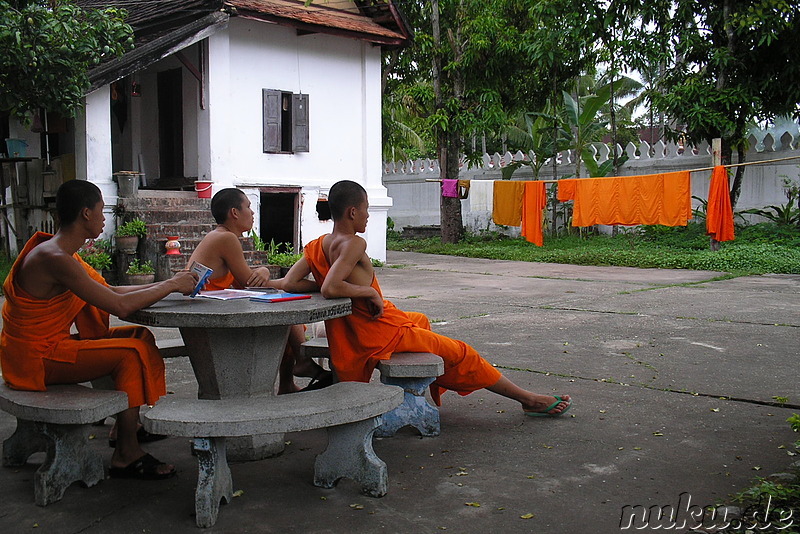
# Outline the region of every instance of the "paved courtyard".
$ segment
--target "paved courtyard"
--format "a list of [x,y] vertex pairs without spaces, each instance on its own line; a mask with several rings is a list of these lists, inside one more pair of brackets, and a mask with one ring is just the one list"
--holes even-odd
[[[450,392],[443,397],[441,437],[421,439],[407,428],[393,438],[375,440],[375,451],[389,466],[389,494],[380,500],[361,496],[356,485],[344,479],[334,490],[313,487],[313,457],[325,448],[325,431],[288,434],[286,451],[277,458],[231,465],[237,498],[221,508],[218,523],[208,532],[397,533],[618,533],[623,506],[678,506],[682,493],[691,496],[691,504],[711,505],[748,486],[755,477],[785,470],[796,459],[787,454],[798,435],[791,433],[785,418],[800,411],[797,362],[800,355],[800,275],[770,275],[723,280],[713,272],[538,264],[390,252],[387,265],[377,272],[385,295],[402,309],[425,312],[435,322],[433,330],[469,342],[513,380],[534,391],[572,395],[575,404],[567,416],[557,419],[525,418],[516,403],[483,391],[462,398]],[[41,509],[33,504],[34,457],[25,468],[0,468],[0,531],[72,533],[197,532],[192,514],[197,468],[185,438],[172,438],[146,446],[155,456],[178,465],[179,477],[157,483],[108,479],[91,488],[71,487],[62,501]],[[187,358],[168,359],[168,389],[177,394],[193,396],[196,387]],[[15,419],[0,411],[0,440],[12,434]],[[104,441],[109,426],[99,429],[94,444],[109,460],[111,452]],[[159,337],[178,337],[177,331],[160,329]],[[788,405],[778,406],[774,397],[789,397]]]

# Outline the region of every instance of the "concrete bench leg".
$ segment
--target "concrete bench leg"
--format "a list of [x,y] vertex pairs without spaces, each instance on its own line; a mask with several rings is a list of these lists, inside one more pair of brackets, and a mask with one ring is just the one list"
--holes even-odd
[[325,451],[316,457],[314,484],[319,487],[332,488],[340,478],[346,477],[360,483],[364,494],[375,497],[383,497],[388,492],[388,473],[386,464],[375,454],[372,444],[373,433],[380,424],[380,416],[361,421],[328,427],[328,445]]
[[421,378],[410,378],[388,377],[381,376],[381,380],[384,384],[401,386],[404,390],[404,400],[402,404],[382,416],[383,423],[375,432],[376,437],[392,437],[401,428],[408,425],[415,427],[422,436],[431,437],[440,435],[440,417],[438,409],[427,402],[424,395],[426,389],[437,378],[433,377]]
[[195,496],[196,522],[198,527],[204,528],[213,526],[217,519],[221,500],[229,504],[233,496],[231,472],[226,459],[226,444],[224,436],[215,438],[195,438],[193,448],[198,460],[198,479]]
[[61,499],[67,488],[74,482],[82,482],[88,487],[94,485],[105,477],[101,456],[87,446],[91,425],[67,425],[53,424],[17,419],[17,428],[14,434],[3,442],[3,463],[7,466],[16,466],[23,465],[32,453],[46,451],[46,459],[34,475],[35,504],[45,506]]

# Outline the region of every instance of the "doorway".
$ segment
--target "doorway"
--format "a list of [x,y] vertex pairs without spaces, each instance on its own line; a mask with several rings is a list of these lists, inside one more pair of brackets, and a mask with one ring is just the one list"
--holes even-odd
[[281,252],[298,252],[300,239],[299,232],[300,188],[262,188],[260,195],[260,237],[268,247],[272,241],[276,246],[288,242],[288,251],[286,246],[281,247]]
[[182,98],[182,70],[178,68],[160,72],[157,76],[159,152],[159,180],[184,179],[183,129]]

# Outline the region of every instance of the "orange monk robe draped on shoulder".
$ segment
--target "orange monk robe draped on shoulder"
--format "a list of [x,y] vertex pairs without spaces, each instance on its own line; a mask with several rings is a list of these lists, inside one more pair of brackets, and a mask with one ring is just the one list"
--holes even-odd
[[521,181],[498,180],[493,183],[493,220],[497,225],[514,226],[521,226],[522,214],[523,197],[525,182]]
[[572,179],[559,181],[558,197],[560,201],[574,200],[572,226],[581,227],[599,224],[610,225],[646,225],[685,226],[692,217],[690,175],[688,171],[675,172],[641,176]]
[[[6,299],[3,305],[3,330],[0,334],[0,364],[6,384],[18,390],[45,391],[45,360],[82,366],[79,361],[81,353],[99,350],[108,351],[111,357],[118,355],[115,351],[135,352],[141,373],[115,385],[119,390],[128,393],[128,406],[133,407],[144,403],[153,404],[167,392],[164,380],[164,364],[152,335],[144,327],[121,327],[109,329],[107,313],[87,303],[69,290],[48,300],[34,298],[28,295],[13,282],[21,262],[35,246],[51,238],[50,234],[38,232],[27,243],[12,267],[3,287]],[[75,253],[74,258],[96,282],[107,285],[102,277]],[[78,330],[78,334],[69,334],[73,323]]]
[[539,246],[543,246],[542,221],[542,213],[546,205],[546,200],[545,183],[538,181],[526,181],[524,189],[521,228],[521,234],[526,240]]
[[732,204],[730,200],[729,183],[727,169],[723,166],[716,166],[713,170],[708,194],[706,220],[707,234],[717,241],[728,241],[735,240]]
[[[13,388],[37,391],[45,391],[43,359],[74,363],[81,344],[71,344],[68,350],[56,350],[60,341],[71,338],[70,329],[73,322],[78,329],[77,340],[90,340],[102,338],[109,333],[109,314],[87,303],[69,291],[47,300],[31,298],[18,288],[14,282],[15,274],[22,261],[35,246],[50,239],[52,235],[38,231],[26,244],[13,266],[3,285],[6,300],[2,308],[3,328],[0,338],[0,363],[5,381]],[[108,285],[96,271],[75,253],[74,257],[94,280],[104,285]]]
[[[375,368],[380,360],[387,359],[404,340],[404,335],[413,330],[418,332],[421,328],[411,315],[400,310],[389,301],[384,300],[384,314],[379,318],[374,320],[365,300],[353,298],[351,315],[339,318],[326,320],[326,334],[329,341],[332,363],[341,381],[354,381],[369,382]],[[414,346],[413,351],[439,354],[445,361],[445,372],[430,388],[432,398],[439,405],[441,392],[445,389],[452,389],[462,395],[495,384],[501,375],[492,365],[478,355],[476,351],[464,343],[437,335],[428,331],[421,338],[436,336],[445,341],[436,345],[447,351],[447,355],[434,347]],[[324,253],[322,244],[325,235],[305,245],[304,255],[317,284],[321,286],[331,267]],[[377,279],[374,275],[371,286],[382,296]]]
[[209,279],[201,291],[207,291],[228,289],[232,286],[235,281],[234,275],[229,271],[226,275],[216,278]]

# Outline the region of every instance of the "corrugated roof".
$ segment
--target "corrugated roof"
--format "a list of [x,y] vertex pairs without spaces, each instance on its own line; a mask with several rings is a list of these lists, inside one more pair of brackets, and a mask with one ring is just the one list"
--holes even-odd
[[350,0],[332,0],[321,3],[313,3],[307,6],[303,0],[226,0],[225,4],[236,9],[231,15],[240,16],[273,22],[312,32],[329,33],[386,44],[404,44],[408,38],[408,33],[399,20],[390,14],[391,4],[390,0],[372,5],[372,13],[390,13],[388,18],[384,16],[382,20],[390,20],[399,31],[383,26],[368,16],[363,15],[357,4]]

